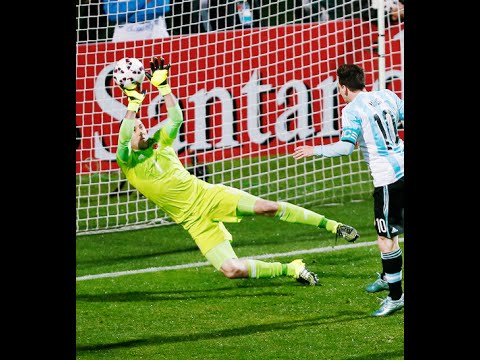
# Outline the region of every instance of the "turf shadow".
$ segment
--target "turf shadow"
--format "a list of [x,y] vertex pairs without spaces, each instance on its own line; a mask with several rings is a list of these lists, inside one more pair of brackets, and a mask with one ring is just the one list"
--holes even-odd
[[[78,345],[76,348],[78,352],[110,350],[125,348],[131,348],[145,346],[157,345],[169,343],[180,343],[200,341],[213,339],[217,340],[223,338],[227,338],[284,330],[289,331],[295,328],[327,325],[333,323],[337,324],[343,322],[357,321],[367,318],[371,316],[359,311],[356,315],[352,315],[345,319],[343,314],[327,317],[318,317],[313,319],[307,320],[287,321],[279,323],[264,324],[252,325],[193,334],[176,335],[172,336],[166,335],[153,336],[148,338],[93,345]],[[376,358],[367,358],[371,360]]]

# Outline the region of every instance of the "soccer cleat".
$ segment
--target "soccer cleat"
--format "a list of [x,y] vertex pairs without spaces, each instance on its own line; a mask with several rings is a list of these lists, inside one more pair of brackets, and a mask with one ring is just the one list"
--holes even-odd
[[348,225],[345,225],[341,223],[338,223],[336,230],[336,241],[339,236],[343,238],[349,242],[353,242],[358,239],[360,235],[358,233],[356,229]]
[[402,294],[401,298],[397,300],[391,300],[393,299],[389,296],[382,300],[380,308],[372,313],[373,314],[370,315],[379,317],[380,316],[384,316],[389,315],[403,308],[404,306],[404,294]]
[[382,279],[381,274],[377,272],[378,276],[377,280],[370,284],[365,287],[365,290],[370,293],[379,292],[379,291],[388,290],[389,288],[388,282]]
[[293,261],[289,264],[294,266],[295,272],[293,276],[297,281],[304,284],[308,284],[314,286],[319,284],[319,282],[318,278],[316,274],[306,269],[304,262],[300,259],[297,259]]

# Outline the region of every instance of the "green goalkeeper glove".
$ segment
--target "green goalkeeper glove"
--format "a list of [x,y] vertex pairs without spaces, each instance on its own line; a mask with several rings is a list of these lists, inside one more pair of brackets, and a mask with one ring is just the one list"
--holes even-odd
[[139,109],[146,95],[146,89],[139,93],[139,89],[137,84],[133,85],[128,88],[121,88],[124,94],[127,96],[128,100],[128,105],[127,109],[136,113]]
[[170,64],[164,65],[164,58],[160,56],[160,63],[158,59],[154,57],[150,62],[150,66],[152,73],[147,72],[146,70],[145,74],[151,83],[153,85],[158,88],[161,95],[164,96],[171,93],[171,89],[168,83],[168,76],[169,72]]

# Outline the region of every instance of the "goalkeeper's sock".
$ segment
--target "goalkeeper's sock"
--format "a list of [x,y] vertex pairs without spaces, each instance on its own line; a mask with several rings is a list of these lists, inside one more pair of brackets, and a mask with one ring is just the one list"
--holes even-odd
[[[286,222],[311,225],[326,229],[326,230],[335,234],[338,222],[328,219],[322,215],[298,206],[287,202],[278,202],[279,208],[274,217]],[[254,209],[255,203],[258,198],[249,194],[243,194],[237,206],[237,211],[240,216],[247,216],[255,214]]]
[[248,276],[251,278],[257,278],[255,279],[264,278],[272,278],[284,275],[287,275],[287,265],[279,262],[266,262],[258,260],[253,260],[249,259],[246,261],[248,272]]
[[339,224],[338,222],[334,220],[328,219],[324,217],[318,226],[320,228],[324,228],[328,231],[334,233],[332,234],[336,234],[337,225]]
[[304,224],[316,226],[322,228],[324,228],[330,232],[335,233],[338,222],[328,219],[322,215],[309,210],[287,202],[278,202],[280,207],[275,215],[275,217],[279,218],[280,220],[292,223]]

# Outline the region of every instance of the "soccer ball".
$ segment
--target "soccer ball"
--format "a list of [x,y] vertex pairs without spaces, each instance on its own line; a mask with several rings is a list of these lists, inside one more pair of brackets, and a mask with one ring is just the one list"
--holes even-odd
[[126,57],[118,61],[115,66],[113,72],[113,77],[116,84],[123,88],[129,88],[133,86],[131,85],[141,84],[145,77],[145,70],[143,65],[141,61],[135,58]]

